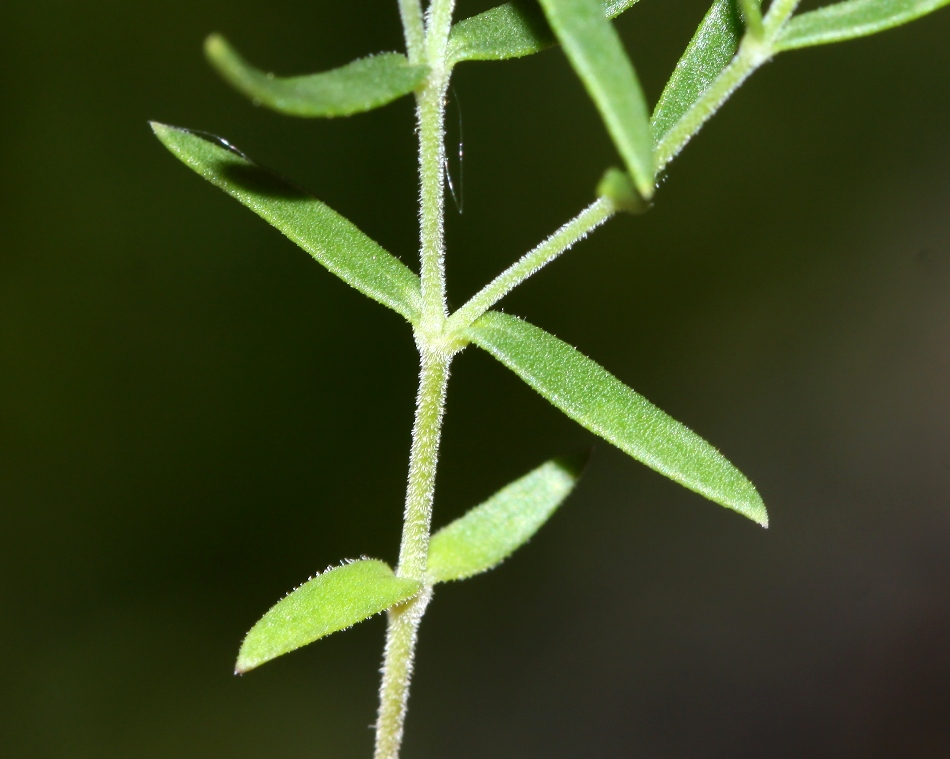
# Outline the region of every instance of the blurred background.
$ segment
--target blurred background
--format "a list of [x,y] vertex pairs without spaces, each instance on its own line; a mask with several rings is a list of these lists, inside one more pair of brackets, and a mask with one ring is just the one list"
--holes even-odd
[[[568,421],[486,354],[466,350],[454,367],[436,513],[437,527],[548,457],[595,445],[592,463],[576,494],[530,544],[495,573],[439,589],[423,628],[404,754],[406,758],[651,758],[950,757],[950,10],[870,39],[785,54],[757,74],[674,162],[651,213],[616,219],[503,303],[577,346],[716,445],[759,486],[773,517],[768,532],[666,481]],[[415,151],[411,100],[347,119],[304,122],[252,107],[219,81],[202,59],[203,37],[220,30],[254,63],[284,74],[309,73],[402,45],[395,0],[166,0],[159,2],[12,0],[0,8],[2,80],[0,250],[0,754],[21,759],[370,757],[384,623],[376,618],[237,679],[230,673],[242,635],[271,604],[314,572],[347,557],[396,558],[416,372],[411,335],[399,317],[350,290],[263,222],[180,165],[150,134],[147,119],[211,131],[307,188],[415,267]],[[600,173],[617,159],[598,118],[559,50],[518,61],[462,64],[455,78],[464,134],[464,215],[448,207],[450,297],[455,305],[591,200]],[[703,0],[644,1],[617,22],[652,103],[705,10]],[[460,0],[459,18],[494,4]]]

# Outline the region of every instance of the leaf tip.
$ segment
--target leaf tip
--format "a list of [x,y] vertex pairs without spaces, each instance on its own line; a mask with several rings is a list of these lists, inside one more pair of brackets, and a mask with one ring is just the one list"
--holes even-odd
[[154,135],[167,147],[171,148],[171,143],[176,137],[189,132],[189,130],[155,121],[148,121],[149,125],[152,130]]
[[554,463],[566,472],[572,479],[577,480],[582,476],[593,454],[594,447],[592,446],[572,454],[555,458]]
[[753,490],[753,496],[749,501],[745,503],[740,511],[742,514],[765,529],[769,528],[769,515],[762,499],[758,492]]
[[243,675],[260,665],[263,662],[259,661],[255,661],[247,656],[245,652],[245,646],[242,645],[238,658],[235,664],[234,675]]
[[206,37],[203,47],[205,56],[209,63],[216,68],[219,72],[223,74],[227,73],[227,69],[233,67],[234,61],[237,57],[237,52],[233,49],[224,36],[218,33],[211,33]]
[[205,52],[209,57],[213,57],[228,48],[228,45],[224,37],[220,33],[213,32],[207,36],[204,42],[204,48]]

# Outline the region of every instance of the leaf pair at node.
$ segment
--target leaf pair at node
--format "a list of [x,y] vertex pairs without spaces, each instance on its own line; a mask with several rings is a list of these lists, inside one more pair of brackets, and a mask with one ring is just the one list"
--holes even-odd
[[[664,89],[652,117],[652,130],[655,143],[661,145],[680,123],[693,122],[688,129],[676,135],[676,144],[668,147],[660,161],[661,170],[668,157],[674,155],[701,125],[704,119],[689,119],[690,112],[733,62],[748,28],[759,47],[764,46],[761,62],[782,51],[844,41],[869,35],[904,24],[947,5],[950,0],[848,0],[790,17],[765,40],[757,0],[715,0],[697,30]],[[769,14],[763,23],[768,24]],[[713,112],[721,102],[712,107]]]
[[[396,576],[388,565],[379,560],[363,559],[331,569],[301,585],[272,607],[251,629],[242,644],[236,666],[236,673],[244,673],[273,659],[412,599],[424,587],[422,582]],[[496,493],[489,499],[435,534],[430,543],[426,584],[465,579],[493,568],[527,542],[549,518],[574,488],[587,456],[549,461]]]
[[[450,64],[471,60],[498,60],[532,54],[559,41],[604,119],[629,172],[608,171],[598,191],[618,209],[640,211],[653,190],[656,144],[672,156],[704,122],[693,113],[741,55],[747,28],[761,49],[761,62],[779,51],[845,40],[894,27],[949,4],[950,0],[850,0],[796,16],[776,27],[756,16],[754,0],[715,0],[674,71],[650,120],[636,75],[609,19],[633,5],[631,0],[540,0],[540,7],[524,2],[508,3],[455,25],[449,43]],[[669,478],[766,526],[766,510],[752,484],[706,441],[658,409],[590,359],[543,330],[511,316],[492,312],[473,315],[454,338],[483,348],[573,420]],[[348,284],[418,326],[421,308],[420,278],[404,264],[319,200],[256,164],[222,140],[187,130],[153,123],[156,135],[184,164],[258,214]],[[275,606],[247,635],[237,667],[240,672],[415,597],[424,584],[396,576],[384,562],[363,560],[330,571],[306,583]],[[380,54],[332,71],[303,77],[276,78],[251,68],[220,37],[211,37],[206,50],[226,79],[251,98],[279,111],[298,116],[339,116],[379,107],[422,86],[429,71],[397,54]],[[550,462],[509,486],[431,539],[427,584],[466,577],[494,566],[531,536],[569,492],[577,475],[563,463]],[[708,108],[717,109],[732,90]]]
[[[686,427],[669,417],[596,363],[543,330],[506,315],[490,311],[455,336],[485,349],[559,409],[599,436],[659,472],[718,503],[765,525],[768,520],[761,499],[749,481],[709,444]],[[153,123],[156,135],[183,163],[255,212],[303,248],[319,263],[364,294],[399,313],[414,325],[419,321],[420,285],[418,276],[353,225],[323,203],[251,162],[243,155],[198,133]]]

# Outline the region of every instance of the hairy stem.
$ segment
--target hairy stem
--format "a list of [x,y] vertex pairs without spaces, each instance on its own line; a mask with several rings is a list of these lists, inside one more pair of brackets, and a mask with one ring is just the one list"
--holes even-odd
[[752,29],[743,39],[738,52],[731,62],[702,95],[666,134],[654,148],[658,175],[683,148],[705,123],[745,81],[757,69],[774,56],[774,43],[782,29],[796,9],[801,0],[774,0],[762,22],[761,33]]
[[464,329],[493,306],[512,290],[542,268],[555,259],[615,214],[616,209],[608,198],[601,197],[564,225],[535,248],[527,253],[483,288],[450,317],[448,328],[451,333]]
[[759,0],[740,0],[739,4],[741,9],[742,17],[748,31],[753,34],[758,38],[762,38],[764,31],[762,17],[759,4]]
[[750,44],[751,38],[746,37],[736,56],[702,95],[667,133],[655,148],[655,157],[658,174],[676,156],[705,123],[745,81],[756,69],[769,60],[772,54],[771,48],[757,40]]
[[399,0],[399,7],[404,33],[409,61],[413,64],[419,63],[424,57],[425,33],[422,10],[420,0]]
[[444,258],[444,229],[445,97],[451,72],[445,56],[455,0],[431,0],[427,13],[425,52],[430,74],[427,84],[417,97],[417,116],[419,136],[420,206],[420,269],[423,310],[421,327],[423,333],[436,334],[441,332],[447,315]]
[[[442,353],[435,353],[420,344],[421,367],[411,451],[403,533],[397,575],[425,581],[434,490],[443,412],[451,357]],[[390,610],[380,692],[380,702],[376,731],[375,759],[397,759],[402,738],[419,624],[431,596],[431,587],[426,586],[415,598],[403,605]]]
[[437,463],[446,391],[451,357],[420,346],[421,366],[411,450],[401,547],[397,575],[418,580],[424,580],[427,566],[428,548]]
[[438,333],[446,316],[446,302],[444,256],[444,126],[445,94],[449,77],[433,69],[429,82],[417,98],[417,116],[419,132],[420,200],[420,267],[422,298],[422,331],[432,334]]
[[376,729],[375,759],[398,759],[404,728],[405,718],[419,624],[431,597],[431,588],[427,587],[415,598],[401,606],[389,610],[386,644],[382,673],[383,677],[380,694],[380,706]]
[[[420,356],[420,376],[412,438],[403,528],[397,575],[425,582],[439,447],[450,363],[456,349],[444,337],[447,318],[444,260],[444,125],[445,95],[451,70],[444,57],[455,0],[430,0],[420,54],[430,69],[428,80],[417,96],[417,117],[419,141],[420,203],[420,270],[423,312],[414,332]],[[398,759],[403,733],[419,625],[432,594],[431,586],[426,585],[414,599],[389,611],[376,734],[375,759]],[[414,23],[420,7],[418,0],[399,0],[411,58],[418,30],[410,27],[407,17]]]
[[778,33],[794,12],[801,0],[774,0],[767,13],[764,22],[766,34],[773,40],[777,37]]

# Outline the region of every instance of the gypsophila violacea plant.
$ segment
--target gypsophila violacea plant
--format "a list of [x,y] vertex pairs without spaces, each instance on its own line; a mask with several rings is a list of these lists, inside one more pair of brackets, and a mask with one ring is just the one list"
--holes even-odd
[[[388,621],[376,733],[376,759],[394,759],[399,755],[419,624],[437,583],[467,578],[492,568],[526,542],[568,496],[579,477],[580,460],[556,459],[542,464],[432,536],[431,527],[434,487],[449,370],[453,357],[471,344],[487,351],[567,416],[661,474],[765,527],[767,511],[754,486],[714,448],[570,345],[522,319],[492,309],[505,295],[620,211],[642,212],[653,200],[657,176],[751,73],[781,52],[873,34],[907,22],[947,5],[950,0],[848,0],[795,16],[798,0],[773,0],[764,14],[758,0],[714,0],[676,67],[651,115],[633,66],[611,22],[637,0],[516,0],[453,24],[454,0],[398,0],[407,54],[384,53],[363,58],[331,71],[285,79],[252,68],[220,35],[207,38],[207,58],[228,82],[255,102],[285,114],[306,117],[335,117],[367,111],[408,95],[415,97],[419,143],[420,248],[417,274],[326,205],[264,169],[220,137],[153,122],[154,133],[183,163],[251,209],[351,286],[401,315],[411,326],[421,362],[399,560],[395,570],[377,559],[354,560],[310,579],[273,606],[246,635],[235,667],[239,674],[385,610]],[[446,93],[454,67],[460,63],[523,57],[559,44],[598,109],[624,167],[607,169],[589,206],[496,277],[453,314],[447,310],[443,236]]]

